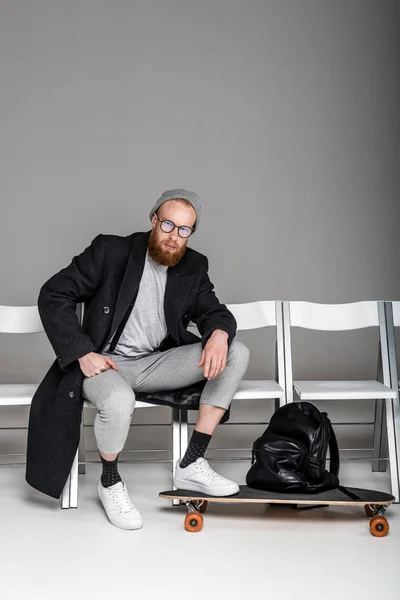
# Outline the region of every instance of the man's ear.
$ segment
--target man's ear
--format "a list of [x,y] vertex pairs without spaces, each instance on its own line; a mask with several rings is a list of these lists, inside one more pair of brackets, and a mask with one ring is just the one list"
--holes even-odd
[[151,220],[152,225],[152,229],[154,229],[156,225],[157,219],[156,215],[155,214],[154,212]]

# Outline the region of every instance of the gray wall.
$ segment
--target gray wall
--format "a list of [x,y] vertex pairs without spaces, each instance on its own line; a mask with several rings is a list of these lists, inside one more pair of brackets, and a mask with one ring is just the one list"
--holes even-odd
[[[0,0],[0,173],[1,207],[0,264],[1,304],[35,304],[40,285],[86,247],[98,232],[124,235],[149,228],[148,209],[163,190],[177,185],[195,190],[203,200],[202,224],[191,245],[209,256],[211,277],[222,302],[241,302],[263,299],[298,299],[322,302],[345,302],[374,299],[400,299],[400,280],[398,276],[399,236],[400,47],[398,2],[386,0],[203,0],[108,1]],[[354,335],[340,334],[330,337],[300,333],[295,337],[296,377],[375,377],[377,336],[374,330]],[[22,340],[0,335],[0,382],[39,381],[54,358],[45,336],[28,336]],[[240,335],[253,353],[247,377],[269,377],[273,375],[272,337],[259,332]],[[214,443],[247,447],[261,428],[225,427]],[[334,410],[334,420],[371,420],[373,406],[365,403]],[[132,435],[132,447],[143,435],[147,446],[168,447],[168,427],[156,430],[145,428]],[[24,452],[25,430],[0,434],[0,452]],[[369,443],[371,427],[348,428],[342,445]],[[266,419],[270,412],[255,406],[234,409],[233,418]],[[0,411],[3,426],[26,424],[27,410]],[[161,409],[133,419],[168,422],[168,411]]]

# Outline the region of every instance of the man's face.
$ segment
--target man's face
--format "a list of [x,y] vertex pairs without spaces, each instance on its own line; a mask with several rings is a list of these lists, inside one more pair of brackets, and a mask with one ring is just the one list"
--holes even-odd
[[155,213],[152,218],[152,231],[150,235],[149,246],[149,254],[155,261],[164,266],[173,267],[179,262],[185,253],[188,240],[180,236],[176,227],[171,233],[166,233],[162,230],[160,221],[167,220],[172,222],[178,227],[184,226],[193,228],[196,218],[196,213],[192,206],[190,206],[181,201],[171,200],[162,204],[158,211],[158,219]]

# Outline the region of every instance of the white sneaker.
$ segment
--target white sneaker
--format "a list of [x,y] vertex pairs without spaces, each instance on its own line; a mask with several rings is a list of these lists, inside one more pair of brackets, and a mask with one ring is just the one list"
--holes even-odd
[[218,474],[212,469],[207,460],[203,458],[199,458],[193,463],[184,468],[180,468],[180,461],[177,462],[173,484],[178,489],[193,491],[197,491],[203,493],[214,496],[228,496],[233,495],[239,492],[239,486],[234,482],[229,480]]
[[105,488],[99,480],[98,485],[98,494],[110,522],[115,526],[124,529],[134,530],[143,527],[143,521],[141,515],[132,502],[128,494],[126,484],[122,481],[109,487]]

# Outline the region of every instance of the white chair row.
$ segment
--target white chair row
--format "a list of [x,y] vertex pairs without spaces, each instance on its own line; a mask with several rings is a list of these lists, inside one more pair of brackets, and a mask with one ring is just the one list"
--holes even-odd
[[[329,400],[374,399],[376,403],[376,416],[374,428],[373,470],[383,470],[389,461],[392,493],[399,502],[400,428],[399,393],[394,328],[400,326],[400,302],[358,302],[347,304],[322,304],[303,302],[260,301],[243,304],[227,304],[237,321],[239,331],[270,327],[275,328],[275,380],[243,380],[234,397],[235,403],[252,399],[269,400],[274,399],[276,407],[295,400]],[[296,327],[324,331],[341,331],[377,327],[380,341],[378,351],[379,367],[376,380],[360,381],[349,380],[321,381],[305,381],[293,379],[292,329]],[[0,333],[30,333],[44,331],[36,307],[0,307]],[[172,409],[172,465],[185,451],[188,441],[188,427],[187,410]],[[29,405],[38,383],[29,385],[21,384],[0,385],[0,406]],[[79,464],[84,468],[84,447],[81,443],[61,498],[61,507],[66,508],[78,507],[78,478]],[[388,447],[388,461],[382,459],[382,450],[386,440]],[[136,409],[158,406],[137,401]],[[95,408],[89,402],[85,401],[84,408]]]

